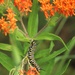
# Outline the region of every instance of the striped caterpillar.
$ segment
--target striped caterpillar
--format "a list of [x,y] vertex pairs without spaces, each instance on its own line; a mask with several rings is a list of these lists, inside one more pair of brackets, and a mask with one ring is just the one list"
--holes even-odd
[[34,58],[34,53],[36,46],[36,45],[35,41],[31,41],[30,46],[28,52],[28,56],[29,62],[30,62],[32,66],[36,68],[38,72],[40,72],[40,68],[36,62]]

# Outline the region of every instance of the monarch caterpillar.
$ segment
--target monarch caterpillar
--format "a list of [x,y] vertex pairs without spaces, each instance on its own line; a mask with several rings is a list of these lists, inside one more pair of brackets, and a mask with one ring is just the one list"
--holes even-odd
[[40,68],[38,64],[36,62],[34,58],[34,53],[36,46],[36,44],[34,40],[32,42],[31,40],[30,46],[28,52],[28,56],[29,62],[30,62],[32,66],[36,68],[38,72],[40,72]]

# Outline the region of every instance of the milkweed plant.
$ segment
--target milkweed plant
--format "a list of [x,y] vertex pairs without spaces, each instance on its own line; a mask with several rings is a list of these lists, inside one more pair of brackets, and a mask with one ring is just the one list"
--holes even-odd
[[[61,29],[57,32],[54,32],[55,26],[56,28],[60,21],[60,25],[59,28],[63,26],[67,19],[67,18],[75,15],[75,0],[0,0],[0,32],[4,34],[2,35],[5,35],[5,37],[9,36],[10,43],[8,44],[4,43],[0,43],[0,64],[1,64],[9,71],[9,75],[63,75],[66,70],[68,67],[71,60],[72,59],[67,59],[69,56],[70,52],[74,46],[75,44],[75,37],[72,38],[69,42],[65,44],[63,40],[58,35]],[[62,43],[63,47],[57,50],[55,49],[54,51],[55,43],[56,41],[60,41]],[[9,56],[3,52],[1,51],[3,50],[9,52],[9,54],[12,56]],[[46,40],[48,42],[48,46],[46,42]],[[36,46],[35,44],[36,42]],[[42,24],[44,25],[41,25]],[[59,47],[59,44],[58,45]]]

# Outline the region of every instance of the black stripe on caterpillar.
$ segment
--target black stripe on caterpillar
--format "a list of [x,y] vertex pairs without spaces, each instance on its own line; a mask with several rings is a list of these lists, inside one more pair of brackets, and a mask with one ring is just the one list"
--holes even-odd
[[30,46],[28,52],[28,58],[31,65],[36,68],[38,72],[40,72],[40,68],[38,64],[36,62],[34,58],[34,53],[35,51],[36,45],[35,41],[31,41]]

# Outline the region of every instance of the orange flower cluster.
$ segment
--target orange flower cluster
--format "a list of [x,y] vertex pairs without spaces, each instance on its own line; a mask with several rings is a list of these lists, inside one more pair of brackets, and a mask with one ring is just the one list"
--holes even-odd
[[[12,10],[13,9],[8,8],[7,10],[7,14],[5,14],[5,16],[0,19],[0,31],[3,31],[6,36],[9,32],[10,34],[10,31],[14,31],[14,30],[16,27],[16,21],[18,20],[15,19],[15,15]],[[7,18],[4,18],[5,17]]]
[[18,11],[25,12],[25,13],[27,16],[28,12],[31,12],[30,8],[32,7],[32,3],[31,0],[14,0],[15,7],[16,6],[18,6],[16,7],[20,10]]
[[27,72],[25,71],[20,70],[20,75],[25,75],[23,74],[30,75],[40,75],[38,71],[37,71],[35,67],[30,67],[28,71]]
[[30,68],[27,73],[27,75],[40,75],[38,71],[37,71],[35,67],[30,67]]
[[50,3],[50,0],[38,0],[41,4],[41,9],[44,13],[46,18],[47,18],[54,15],[53,5]]
[[65,15],[66,17],[70,16],[75,15],[75,0],[54,0],[54,2],[53,2],[55,6],[54,8],[56,12],[60,12],[58,13]]
[[49,16],[53,16],[55,12],[57,12],[66,16],[66,17],[70,16],[75,15],[75,0],[53,0],[52,4],[50,4],[50,0],[38,0],[41,4],[41,9],[44,13],[47,19]]
[[0,0],[0,4],[3,4],[4,2],[4,0]]

